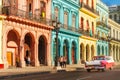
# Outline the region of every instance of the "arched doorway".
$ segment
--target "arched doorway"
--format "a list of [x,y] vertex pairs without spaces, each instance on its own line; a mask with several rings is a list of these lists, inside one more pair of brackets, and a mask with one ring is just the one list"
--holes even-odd
[[98,44],[97,48],[97,52],[99,56],[100,54],[100,46]]
[[35,65],[35,61],[34,63],[35,59],[34,48],[34,39],[32,34],[31,33],[27,33],[25,36],[24,41],[24,56],[26,64],[27,67],[29,65],[34,66]]
[[80,48],[80,57],[81,63],[84,63],[85,59],[84,61],[84,47],[83,43],[81,43]]
[[94,48],[93,44],[91,47],[91,58],[93,58],[95,49]]
[[86,61],[89,61],[89,56],[90,58],[89,51],[89,45],[87,43],[86,48]]
[[72,47],[71,51],[72,59],[72,64],[75,64],[76,62],[76,47],[75,42],[72,42]]
[[64,55],[67,59],[67,63],[71,63],[69,61],[69,54],[68,56],[69,52],[68,54],[68,47],[69,49],[68,45],[68,41],[66,40],[65,39],[63,46],[63,57]]
[[[12,30],[8,32],[7,39],[7,51],[6,55],[8,64],[9,67],[13,67],[14,66],[18,67],[21,65],[17,64],[18,63],[16,62],[20,63],[20,60],[19,48],[18,48],[20,44],[18,43],[20,42],[19,39],[20,37],[18,33],[16,32],[18,31]],[[18,62],[18,61],[19,61],[19,62]]]
[[46,39],[42,34],[42,37],[41,35],[39,39],[38,50],[38,58],[41,65],[47,65],[47,60],[46,49],[47,51],[46,46]]

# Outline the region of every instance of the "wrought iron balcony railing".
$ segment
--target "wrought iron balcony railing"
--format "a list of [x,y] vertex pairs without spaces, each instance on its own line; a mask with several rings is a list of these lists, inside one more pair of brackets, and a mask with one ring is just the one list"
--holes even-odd
[[116,38],[113,38],[112,36],[111,40],[119,41],[120,43],[120,39]]
[[81,2],[80,4],[81,8],[85,8],[95,14],[99,15],[99,12],[95,10],[95,9],[85,4],[86,3]]
[[8,16],[16,16],[17,17],[26,19],[40,23],[47,24],[45,25],[50,25],[51,27],[52,23],[52,20],[50,19],[48,19],[39,15],[35,14],[33,14],[29,12],[22,10],[19,9],[15,7],[6,6],[2,8],[2,14],[4,14]]
[[97,34],[96,37],[98,40],[109,41],[112,39],[109,37],[102,37]]
[[109,29],[111,28],[104,22],[102,21],[97,21],[96,25],[100,25]]

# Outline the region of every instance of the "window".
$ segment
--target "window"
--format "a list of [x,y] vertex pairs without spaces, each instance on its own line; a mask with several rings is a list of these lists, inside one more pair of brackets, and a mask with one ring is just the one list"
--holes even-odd
[[115,22],[117,19],[117,15],[115,13],[114,18]]
[[67,25],[68,25],[68,13],[66,12],[64,12],[64,24]]
[[84,20],[82,16],[81,19],[81,29],[84,29]]
[[116,32],[116,36],[117,38],[115,39],[118,39],[118,31]]
[[112,19],[112,15],[108,16]]
[[76,25],[75,26],[76,18],[74,14],[72,16],[72,27],[75,27]]
[[41,13],[41,17],[43,17],[44,19],[46,11],[46,6],[44,1],[41,1],[40,4]]
[[115,37],[115,30],[113,28],[113,37]]
[[92,22],[92,34],[94,34],[94,22]]
[[55,11],[55,17],[53,18],[58,18],[59,14],[58,8],[56,6]]
[[89,5],[89,0],[86,0],[86,5]]
[[86,29],[89,30],[89,21],[87,19],[86,24],[87,24]]
[[92,0],[92,9],[94,9],[94,0]]

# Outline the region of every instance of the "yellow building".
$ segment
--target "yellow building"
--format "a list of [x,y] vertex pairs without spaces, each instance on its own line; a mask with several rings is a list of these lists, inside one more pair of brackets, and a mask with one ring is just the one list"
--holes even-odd
[[110,43],[110,49],[109,50],[110,54],[108,55],[112,56],[113,56],[113,57],[116,62],[120,62],[120,25],[116,22],[111,19],[109,19],[108,22],[110,29],[111,29],[110,34],[111,38]]
[[79,39],[79,44],[80,48],[79,52],[80,50],[79,54],[80,52],[80,60],[88,61],[92,59],[92,56],[96,55],[96,40],[95,36],[96,30],[96,19],[98,16],[97,12],[96,11],[96,0],[80,0],[81,6],[79,12],[80,10],[79,15],[80,26],[80,30],[82,34],[82,35]]

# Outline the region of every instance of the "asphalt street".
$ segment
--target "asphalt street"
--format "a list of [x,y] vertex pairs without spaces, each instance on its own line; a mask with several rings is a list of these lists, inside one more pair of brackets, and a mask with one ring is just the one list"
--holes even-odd
[[83,69],[83,70],[70,71],[66,72],[67,71],[61,71],[53,73],[45,73],[41,74],[37,73],[36,74],[24,75],[20,76],[19,75],[17,76],[16,76],[12,77],[14,76],[10,77],[10,76],[0,80],[120,80],[120,74],[119,76],[120,72],[120,69],[115,69],[111,71],[109,70],[104,72],[100,71],[99,72],[97,71],[88,72]]

